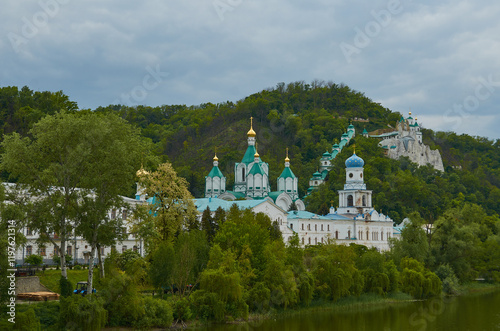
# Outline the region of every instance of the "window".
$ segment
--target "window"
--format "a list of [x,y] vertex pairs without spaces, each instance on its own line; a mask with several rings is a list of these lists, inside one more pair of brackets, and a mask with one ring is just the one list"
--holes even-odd
[[302,223],[302,227],[301,227],[303,231],[304,229],[304,223]]
[[104,256],[104,247],[99,248],[101,249],[101,256]]
[[315,236],[314,241],[315,246],[317,243],[317,238]]
[[338,239],[339,235],[338,229],[336,232],[335,230],[335,239]]
[[353,178],[353,173],[349,173],[349,178]]
[[321,226],[321,231],[324,231],[324,227],[322,223]]
[[27,227],[26,230],[26,235],[29,236],[33,235],[33,230],[29,227]]
[[309,236],[308,241],[309,246],[311,243],[311,238]]
[[307,230],[310,231],[311,229],[310,224],[307,225]]
[[32,247],[33,246],[29,245],[27,246],[26,247],[26,256],[28,256],[32,255]]
[[245,179],[245,168],[242,168],[242,180],[244,183]]
[[358,231],[358,237],[361,241],[362,239],[362,231]]
[[122,253],[126,251],[127,250],[127,246],[125,245],[123,245],[122,248]]
[[68,255],[72,255],[72,246],[67,246],[67,252],[66,250],[67,254]]
[[304,236],[302,239],[302,245],[304,245]]
[[137,245],[134,245],[133,247],[133,251],[136,252],[138,252],[138,248]]
[[330,225],[328,223],[327,227],[327,231],[330,231]]
[[116,217],[116,211],[114,208],[111,212],[111,219],[115,219]]
[[127,219],[127,211],[125,208],[122,213],[122,219],[125,220]]
[[352,195],[348,195],[347,200],[347,205],[349,206],[353,206],[353,197]]
[[60,254],[60,252],[59,247],[54,245],[54,251],[53,249],[54,253],[53,252],[54,256],[59,256]]
[[348,230],[348,239],[352,238],[351,237],[351,232],[352,231]]
[[315,226],[315,231],[317,231],[317,223]]
[[46,248],[44,247],[40,247],[39,250],[39,255],[44,256],[46,256]]
[[384,235],[382,230],[381,233],[381,239],[383,242],[384,238],[383,240]]
[[321,242],[323,245],[324,241],[323,236],[321,239]]
[[291,222],[290,227],[293,231],[293,224]]
[[367,229],[366,234],[366,240],[369,240],[369,232]]
[[362,202],[363,206],[366,206],[366,197],[364,194],[362,197]]

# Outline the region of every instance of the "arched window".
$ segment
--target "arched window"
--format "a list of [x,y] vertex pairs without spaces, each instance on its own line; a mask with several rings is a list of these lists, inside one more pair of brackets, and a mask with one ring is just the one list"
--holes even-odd
[[302,223],[302,230],[304,230],[304,223]]
[[307,226],[307,230],[310,231],[311,230],[310,225],[309,223]]
[[315,236],[314,240],[315,246],[317,243],[317,238]]
[[311,238],[309,236],[308,241],[309,246],[311,243]]
[[315,226],[315,231],[317,231],[317,223]]
[[339,234],[338,230],[336,231],[335,232],[335,238],[338,239]]
[[383,242],[384,238],[383,240],[384,235],[382,230],[381,233],[381,239]]
[[351,232],[352,231],[348,230],[348,239],[352,238],[351,237]]
[[366,240],[369,240],[369,232],[367,229],[366,234]]
[[362,197],[362,205],[365,206],[366,206],[366,197],[364,194]]
[[242,181],[245,181],[245,169],[243,166],[242,171]]
[[347,205],[348,207],[353,206],[353,197],[352,195],[348,195],[347,200]]
[[304,245],[304,236],[302,239],[302,245]]
[[321,231],[324,231],[324,228],[322,223],[321,226]]

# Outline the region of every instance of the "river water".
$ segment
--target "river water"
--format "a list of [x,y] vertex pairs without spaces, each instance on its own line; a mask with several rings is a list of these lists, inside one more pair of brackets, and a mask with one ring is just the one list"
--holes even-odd
[[288,331],[331,330],[348,330],[365,331],[372,330],[391,331],[410,330],[433,331],[441,330],[460,331],[487,331],[500,330],[500,290],[492,293],[474,294],[457,297],[405,303],[375,305],[368,308],[357,308],[331,309],[301,312],[280,316],[275,319],[266,320],[242,324],[224,325],[214,325],[196,330],[223,331],[269,331],[284,330]]

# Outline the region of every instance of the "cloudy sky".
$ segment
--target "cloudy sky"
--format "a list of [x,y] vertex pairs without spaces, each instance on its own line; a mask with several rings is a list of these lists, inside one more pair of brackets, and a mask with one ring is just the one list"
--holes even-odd
[[83,109],[118,103],[130,105],[144,104],[154,106],[165,104],[195,105],[206,102],[235,101],[281,82],[322,80],[344,83],[394,111],[407,113],[410,108],[424,126],[436,130],[451,131],[500,139],[500,118],[497,111],[500,100],[500,2],[491,0],[456,0],[452,1],[382,0],[363,1],[319,0],[306,1],[290,0],[152,0],[148,1],[116,0],[52,0],[22,1],[3,2],[0,23],[0,86],[27,86],[35,90],[63,91]]

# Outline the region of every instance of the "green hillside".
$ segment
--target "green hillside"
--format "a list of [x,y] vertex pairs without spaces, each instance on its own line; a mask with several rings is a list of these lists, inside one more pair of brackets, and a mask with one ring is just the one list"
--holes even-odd
[[[309,178],[317,170],[319,157],[345,132],[351,120],[358,134],[348,147],[338,155],[325,185],[306,199],[308,210],[321,213],[326,212],[331,200],[335,206],[338,200],[336,190],[343,186],[345,173],[343,163],[352,153],[352,143],[356,144],[356,153],[366,160],[365,173],[368,189],[374,190],[374,206],[399,222],[412,211],[419,211],[423,217],[432,221],[450,207],[462,205],[466,202],[479,204],[490,215],[500,214],[500,163],[499,141],[492,141],[485,138],[424,130],[424,142],[441,150],[446,171],[439,173],[428,167],[418,167],[405,159],[397,161],[385,158],[375,139],[365,139],[359,135],[364,128],[371,131],[395,126],[401,115],[373,102],[363,94],[341,84],[315,82],[311,83],[295,82],[288,84],[281,83],[274,87],[256,93],[236,102],[209,103],[196,106],[166,105],[156,107],[112,105],[95,109],[96,112],[114,112],[141,128],[143,135],[152,139],[159,154],[172,163],[179,174],[189,180],[191,193],[196,197],[203,196],[204,178],[210,170],[215,149],[219,158],[219,167],[228,179],[227,187],[231,188],[234,181],[234,163],[241,160],[247,145],[246,136],[250,123],[249,118],[254,117],[254,128],[257,133],[258,150],[262,160],[269,163],[271,188],[276,190],[276,179],[283,169],[286,147],[290,149],[291,168],[299,178],[299,188],[301,196],[307,191]],[[34,92],[26,88],[6,87],[0,89],[0,129],[5,133],[16,131],[26,135],[31,125],[44,115],[63,109],[77,111],[77,105],[61,92]],[[367,122],[355,120],[367,118]]]

